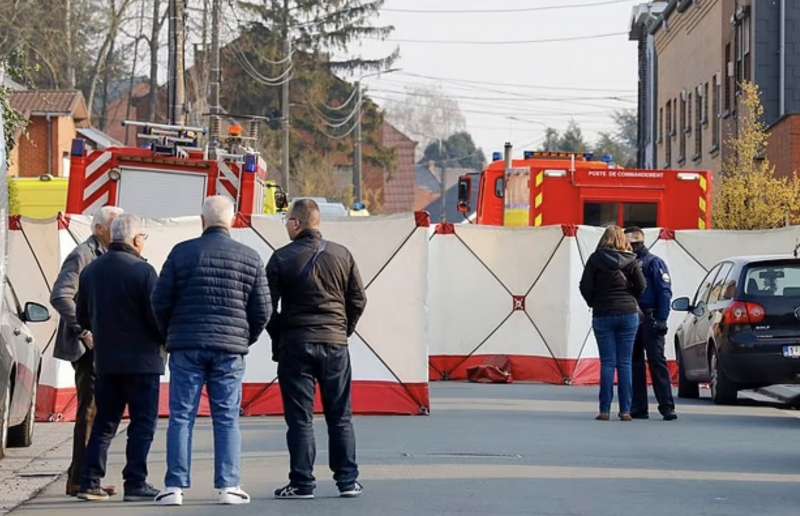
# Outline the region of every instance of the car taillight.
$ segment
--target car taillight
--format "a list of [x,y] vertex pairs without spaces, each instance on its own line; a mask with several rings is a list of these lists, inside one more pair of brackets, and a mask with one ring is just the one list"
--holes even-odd
[[726,324],[731,325],[737,325],[758,324],[764,321],[765,315],[765,310],[760,304],[737,301],[731,304],[724,313],[723,319]]

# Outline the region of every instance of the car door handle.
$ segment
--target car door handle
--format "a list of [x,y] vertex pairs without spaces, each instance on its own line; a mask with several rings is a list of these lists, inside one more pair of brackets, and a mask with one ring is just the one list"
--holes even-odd
[[15,328],[13,331],[14,335],[17,336],[21,335],[21,333],[22,333],[20,328]]

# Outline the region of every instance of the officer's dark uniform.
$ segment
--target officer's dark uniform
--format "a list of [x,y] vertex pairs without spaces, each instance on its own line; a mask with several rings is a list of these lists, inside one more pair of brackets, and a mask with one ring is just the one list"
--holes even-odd
[[671,379],[665,355],[665,338],[672,294],[671,280],[667,266],[662,259],[650,253],[645,246],[638,254],[647,283],[647,287],[640,299],[640,306],[643,312],[642,320],[637,334],[632,358],[633,378],[633,400],[631,414],[637,416],[648,415],[647,381],[645,362],[645,352],[649,367],[654,391],[658,402],[659,412],[663,415],[674,413],[674,403],[671,387]]

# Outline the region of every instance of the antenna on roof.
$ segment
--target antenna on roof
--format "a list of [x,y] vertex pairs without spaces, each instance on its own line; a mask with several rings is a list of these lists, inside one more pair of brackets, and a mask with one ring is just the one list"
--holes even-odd
[[794,248],[793,253],[794,258],[796,258],[800,257],[800,239],[799,237],[796,241],[796,244]]

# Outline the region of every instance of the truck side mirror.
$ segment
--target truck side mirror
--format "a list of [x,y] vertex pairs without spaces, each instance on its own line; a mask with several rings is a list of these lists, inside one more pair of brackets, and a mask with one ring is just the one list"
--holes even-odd
[[471,185],[472,179],[467,176],[460,176],[458,182],[458,202],[457,209],[461,214],[466,215],[471,211],[470,201],[471,199]]

